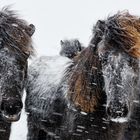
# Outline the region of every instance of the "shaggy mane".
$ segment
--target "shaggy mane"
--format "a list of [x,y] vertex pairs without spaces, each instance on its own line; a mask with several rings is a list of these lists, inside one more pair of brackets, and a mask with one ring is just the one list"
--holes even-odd
[[89,113],[95,111],[96,111],[99,106],[100,103],[104,97],[103,86],[103,79],[101,69],[101,65],[97,51],[97,45],[101,40],[103,35],[105,22],[99,20],[94,27],[93,32],[93,37],[88,47],[83,50],[79,55],[74,58],[74,63],[75,63],[72,70],[71,75],[69,82],[69,87],[68,96],[69,98],[76,107],[82,111]]
[[[77,57],[75,58],[78,64],[76,65],[75,66],[72,74],[70,78],[69,86],[69,90],[68,95],[73,104],[82,111],[86,112],[88,112],[86,113],[95,111],[99,104],[102,92],[102,82],[103,82],[100,77],[101,77],[100,61],[99,63],[98,58],[99,60],[98,56],[93,53],[93,48],[89,47],[85,49],[84,49],[81,54]],[[78,58],[79,57],[81,58]]]
[[127,12],[120,12],[115,15],[111,17],[110,16],[106,22],[106,26],[105,35],[106,38],[109,42],[110,43],[116,44],[119,48],[124,50],[126,52],[132,56],[136,58],[140,58],[140,17],[139,17],[132,15],[131,15]]
[[33,55],[34,50],[31,44],[32,44],[32,41],[30,36],[28,32],[32,29],[30,28],[32,25],[29,26],[26,21],[22,20],[23,19],[18,18],[18,16],[15,11],[10,10],[9,7],[4,7],[0,12],[0,48],[5,47],[10,48],[8,49],[14,51],[18,54],[17,55],[24,57],[28,55]]

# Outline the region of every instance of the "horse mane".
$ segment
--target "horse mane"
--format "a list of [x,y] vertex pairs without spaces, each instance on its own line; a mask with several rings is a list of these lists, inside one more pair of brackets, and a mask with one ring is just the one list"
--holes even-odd
[[102,77],[101,66],[97,52],[97,45],[100,40],[103,33],[104,28],[102,28],[104,23],[103,21],[98,21],[94,28],[94,36],[90,43],[88,47],[83,50],[79,55],[74,58],[74,64],[73,69],[71,73],[70,79],[68,83],[69,84],[68,97],[70,100],[74,105],[74,106],[82,111],[87,112],[92,112],[96,110],[100,103],[100,101],[103,96],[103,91],[101,87],[103,87],[103,81]]
[[113,16],[108,18],[106,21],[105,38],[105,40],[121,49],[122,49],[130,55],[136,58],[140,58],[140,17],[134,16],[135,15],[131,15],[126,11],[122,12],[119,12]]
[[[4,7],[0,12],[0,48],[5,47],[6,47],[10,50],[16,52],[16,54],[23,57],[30,56],[34,54],[34,50],[32,46],[31,33],[30,35],[29,30],[31,30],[35,27],[32,25],[28,25],[26,21],[19,18],[15,11],[9,9],[9,7]],[[33,33],[35,31],[31,32]]]

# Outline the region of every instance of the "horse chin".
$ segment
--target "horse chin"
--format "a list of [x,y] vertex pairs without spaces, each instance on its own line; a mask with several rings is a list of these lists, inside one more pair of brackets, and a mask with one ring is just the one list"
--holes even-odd
[[17,114],[11,115],[5,112],[2,112],[2,116],[5,121],[8,122],[15,122],[19,120],[20,118],[20,116],[21,112],[20,112]]
[[128,117],[120,117],[116,118],[111,118],[110,120],[113,122],[119,123],[123,123],[128,122]]

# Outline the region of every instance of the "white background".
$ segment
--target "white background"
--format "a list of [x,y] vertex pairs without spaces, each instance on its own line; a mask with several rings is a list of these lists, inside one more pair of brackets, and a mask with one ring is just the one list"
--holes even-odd
[[[18,12],[21,16],[21,18],[26,19],[29,23],[33,23],[36,27],[36,31],[33,38],[34,40],[34,45],[39,55],[54,55],[58,54],[60,47],[59,43],[61,39],[65,39],[78,38],[86,47],[91,37],[91,33],[93,25],[95,24],[98,19],[105,19],[109,15],[113,14],[120,10],[128,9],[132,14],[140,15],[140,0],[0,0],[0,7],[7,5],[12,5],[12,10],[18,10]],[[26,132],[27,134],[26,125],[26,117],[24,112],[20,121],[12,126],[12,134],[10,140],[26,140]]]
[[103,19],[107,17],[109,15],[111,15],[115,13],[119,10],[123,10],[128,9],[131,13],[135,14],[140,15],[140,1],[138,0],[0,0],[0,7],[12,4],[12,9],[17,10],[18,10],[20,15],[30,23],[33,23],[36,27],[36,32],[34,35],[34,44],[37,49],[38,54],[45,54],[49,55],[53,54],[53,55],[58,53],[59,47],[59,42],[61,39],[70,38],[78,38],[85,45],[87,45],[90,39],[91,33],[92,28],[94,23],[99,19]]

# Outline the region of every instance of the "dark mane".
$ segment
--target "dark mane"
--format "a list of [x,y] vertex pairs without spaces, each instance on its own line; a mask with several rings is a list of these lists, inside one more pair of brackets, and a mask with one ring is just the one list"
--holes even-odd
[[33,51],[31,36],[35,30],[33,25],[28,25],[27,22],[19,18],[18,17],[15,11],[9,10],[9,9],[7,6],[5,9],[4,7],[0,13],[0,48],[5,47],[10,48],[8,49],[17,53],[17,55],[24,57],[26,56],[33,55],[34,49]]
[[85,48],[81,53],[79,56],[75,57],[74,61],[75,65],[73,69],[74,69],[70,78],[69,86],[69,90],[68,95],[70,99],[75,106],[85,112],[92,112],[96,110],[100,103],[103,92],[102,88],[103,86],[103,81],[102,77],[101,66],[97,52],[97,45],[100,41],[102,39],[104,28],[104,21],[98,21],[94,27],[93,32],[93,36],[94,36],[89,45],[89,47]]
[[140,18],[136,16],[131,15],[127,12],[118,12],[117,14],[113,16],[108,18],[106,22],[105,35],[105,40],[123,50],[133,56],[138,58],[139,57],[140,57],[140,23]]

